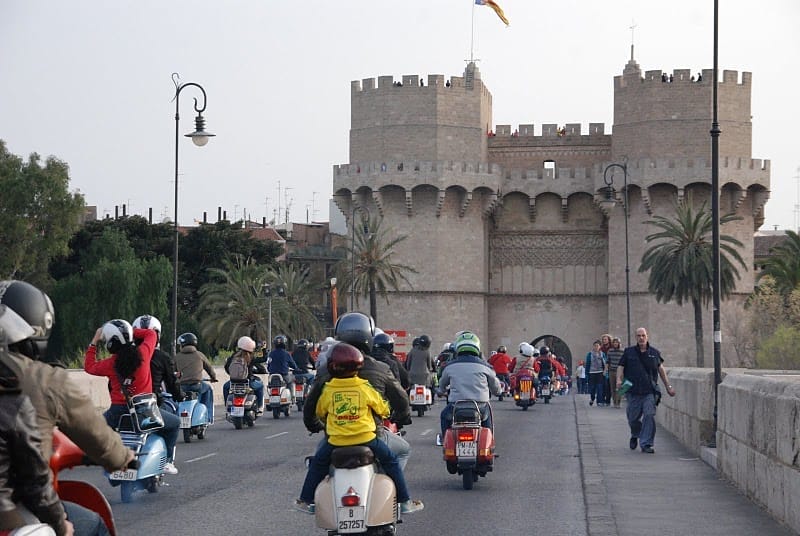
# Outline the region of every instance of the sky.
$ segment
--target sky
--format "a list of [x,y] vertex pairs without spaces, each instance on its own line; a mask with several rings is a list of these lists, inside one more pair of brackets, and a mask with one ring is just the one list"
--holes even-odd
[[[511,23],[507,28],[488,7],[472,5],[472,0],[170,0],[0,0],[0,135],[12,153],[25,157],[33,152],[58,158],[70,164],[70,190],[79,190],[102,217],[125,203],[129,214],[147,214],[152,207],[155,220],[172,219],[174,208],[175,136],[173,71],[182,81],[199,83],[207,92],[206,129],[217,135],[200,149],[182,136],[179,143],[179,224],[190,225],[205,213],[214,222],[220,205],[230,218],[274,219],[280,202],[280,222],[284,221],[288,202],[290,222],[328,221],[333,165],[347,163],[350,120],[350,81],[387,75],[461,75],[472,50],[493,99],[494,124],[582,123],[605,122],[607,133],[613,123],[613,77],[622,73],[634,42],[636,59],[642,70],[688,68],[694,73],[713,66],[713,1],[571,0],[497,0]],[[796,97],[800,82],[800,3],[796,0],[720,0],[719,68],[752,72],[753,157],[771,160],[771,195],[762,229],[797,229],[800,198],[800,106]],[[180,92],[180,134],[194,131],[192,99],[203,95],[189,87]]]

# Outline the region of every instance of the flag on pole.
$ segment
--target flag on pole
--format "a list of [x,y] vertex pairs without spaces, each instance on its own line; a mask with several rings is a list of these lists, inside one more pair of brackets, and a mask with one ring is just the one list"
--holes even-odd
[[503,22],[507,26],[510,24],[504,13],[501,7],[493,0],[475,0],[475,5],[481,5],[488,6],[494,10],[497,15]]

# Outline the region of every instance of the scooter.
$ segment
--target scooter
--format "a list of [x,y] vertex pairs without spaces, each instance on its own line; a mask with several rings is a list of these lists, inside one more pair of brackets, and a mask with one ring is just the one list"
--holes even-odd
[[200,441],[206,437],[206,432],[209,425],[213,424],[213,409],[210,416],[206,405],[199,402],[199,393],[192,391],[187,391],[183,400],[178,405],[177,414],[180,418],[180,427],[183,433],[183,438],[185,443],[191,443],[192,436],[196,436]]
[[536,402],[536,392],[533,386],[533,375],[523,372],[517,373],[516,381],[516,385],[513,397],[517,406],[522,408],[525,411]]
[[421,417],[430,409],[433,403],[432,393],[429,387],[419,384],[414,384],[409,391],[409,397],[411,409],[412,411],[416,411],[418,416]]
[[470,400],[460,400],[454,404],[452,416],[451,427],[447,430],[443,439],[443,456],[447,470],[451,474],[462,474],[462,485],[465,490],[471,490],[480,476],[485,477],[493,468],[495,442],[492,430],[482,426],[481,411],[477,402]]
[[135,491],[146,489],[149,493],[155,493],[163,482],[164,473],[163,469],[169,458],[164,439],[156,433],[163,425],[150,425],[153,408],[157,406],[156,397],[152,392],[131,397],[133,408],[129,414],[120,416],[119,424],[117,429],[125,446],[134,451],[137,462],[137,467],[106,473],[111,485],[115,487],[120,486],[121,499],[123,503],[131,503]]
[[240,430],[245,425],[253,428],[257,415],[256,395],[250,385],[249,379],[230,379],[230,390],[226,402],[226,420],[233,423],[235,429]]
[[540,383],[539,387],[540,391],[540,394],[543,399],[545,404],[549,404],[552,397],[553,396],[551,384],[551,379],[549,375],[543,375],[539,377]]
[[298,413],[299,412],[302,412],[307,394],[309,389],[309,383],[305,377],[301,376],[295,377],[294,392],[294,396]]
[[97,513],[103,521],[111,536],[116,536],[116,530],[113,512],[105,496],[93,485],[85,481],[62,480],[58,478],[61,471],[79,466],[93,464],[81,449],[59,430],[55,429],[53,433],[53,453],[50,459],[49,464],[53,474],[53,485],[61,500],[72,502]]
[[400,522],[395,487],[391,478],[386,475],[378,473],[374,455],[370,447],[360,446],[352,446],[334,449],[331,457],[332,473],[315,489],[315,514],[317,526],[327,530],[329,536],[348,534],[392,535],[396,533],[396,525]]
[[268,386],[269,392],[268,405],[268,409],[271,410],[274,418],[279,420],[281,412],[289,418],[292,402],[291,393],[286,382],[281,374],[273,373],[268,376]]

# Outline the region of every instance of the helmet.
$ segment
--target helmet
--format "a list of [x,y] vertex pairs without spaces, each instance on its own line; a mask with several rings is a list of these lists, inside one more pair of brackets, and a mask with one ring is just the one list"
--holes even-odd
[[419,337],[415,337],[417,338],[414,338],[412,343],[412,347],[421,347],[421,342]]
[[178,345],[182,348],[186,346],[197,346],[198,342],[198,339],[195,334],[191,333],[184,333],[178,337]]
[[341,343],[335,345],[332,349],[327,361],[327,368],[332,377],[337,378],[343,378],[355,376],[362,367],[364,362],[364,358],[362,354],[358,349],[351,345],[346,343]]
[[497,349],[497,353],[507,353],[507,347],[504,345],[500,345]]
[[[255,352],[256,344],[254,340],[248,336],[243,336],[238,339],[237,344],[237,348],[249,352]],[[277,341],[278,337],[284,337],[279,335],[275,340]],[[284,348],[285,346],[285,336],[284,338]]]
[[371,317],[363,313],[357,312],[343,314],[337,321],[334,332],[335,337],[338,341],[345,342],[354,346],[363,352],[369,353],[371,349],[375,331],[374,321]]
[[374,335],[372,336],[380,334],[385,333],[382,329],[376,326],[374,328]]
[[[282,335],[277,335],[273,340],[273,344],[275,348],[281,348],[285,349],[287,344],[287,340],[288,340],[286,336],[281,334]],[[251,351],[253,350],[249,350],[247,351]]]
[[432,342],[430,336],[424,334],[419,337],[419,341],[420,345],[423,349],[427,349],[430,348]]
[[27,282],[14,280],[0,282],[0,303],[5,305],[19,316],[33,329],[34,333],[22,340],[30,342],[17,346],[20,352],[33,359],[44,356],[47,347],[47,343],[54,324],[54,309],[50,298],[42,291]]
[[531,354],[535,357],[539,357],[540,355],[540,354],[539,350],[534,347],[533,350],[533,354]]
[[526,357],[530,357],[534,355],[535,351],[535,350],[532,345],[524,342],[519,345],[519,350],[520,354]]
[[[132,326],[133,328],[150,329],[155,330],[160,339],[162,327],[160,321],[156,317],[149,315],[143,315],[138,317],[133,321]],[[196,345],[196,341],[194,344]]]
[[12,344],[27,339],[33,335],[35,331],[28,323],[13,310],[4,305],[0,305],[0,344]]
[[123,319],[116,319],[106,322],[102,327],[102,340],[104,340],[106,348],[112,353],[116,353],[124,346],[133,343],[133,329],[130,323]]
[[457,354],[465,353],[479,356],[481,355],[480,342],[479,338],[473,333],[465,331],[456,339],[455,346]]
[[296,346],[297,348],[301,348],[306,349],[309,345],[309,341],[306,339],[301,339],[297,341]]
[[544,356],[548,355],[550,352],[549,348],[546,346],[541,346],[539,350],[541,355]]
[[452,343],[448,343],[444,343],[444,344],[442,348],[442,352],[450,351]]
[[373,342],[373,348],[381,348],[385,350],[390,353],[392,353],[394,349],[394,339],[389,335],[385,333],[375,335]]

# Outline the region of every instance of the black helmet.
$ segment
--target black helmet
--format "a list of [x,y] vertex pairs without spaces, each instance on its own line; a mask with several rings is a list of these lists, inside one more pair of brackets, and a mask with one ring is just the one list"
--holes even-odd
[[309,341],[306,339],[301,339],[297,341],[296,346],[298,348],[306,349],[309,345]]
[[549,348],[546,346],[541,346],[539,351],[541,356],[545,356],[549,354],[550,352]]
[[287,344],[287,340],[288,340],[286,336],[281,334],[282,335],[277,335],[273,340],[273,344],[275,348],[285,349]]
[[419,337],[417,337],[413,339],[412,343],[412,347],[421,347],[421,341]]
[[178,337],[178,345],[182,348],[186,346],[197,346],[198,342],[198,339],[196,335],[192,333],[184,333]]
[[14,311],[5,305],[0,305],[0,346],[14,343],[22,341],[30,337],[34,334],[34,330]]
[[332,377],[337,378],[343,378],[355,376],[362,367],[364,362],[364,358],[362,354],[358,349],[351,345],[346,343],[335,344],[327,360],[327,368]]
[[419,343],[422,349],[426,349],[430,348],[432,342],[430,336],[424,334],[419,337]]
[[385,333],[382,333],[375,336],[373,340],[373,348],[381,348],[385,350],[390,353],[393,353],[394,347],[394,339],[389,335]]
[[369,353],[371,349],[375,332],[375,325],[373,319],[369,316],[363,313],[357,312],[343,314],[337,321],[334,332],[334,336],[336,340],[350,344],[365,353]]
[[14,280],[0,282],[0,304],[5,305],[19,315],[34,331],[33,335],[13,345],[15,350],[33,359],[44,357],[47,347],[47,343],[54,324],[54,309],[50,298],[41,290],[27,282]]
[[500,345],[497,349],[497,353],[507,353],[507,347],[504,345]]

